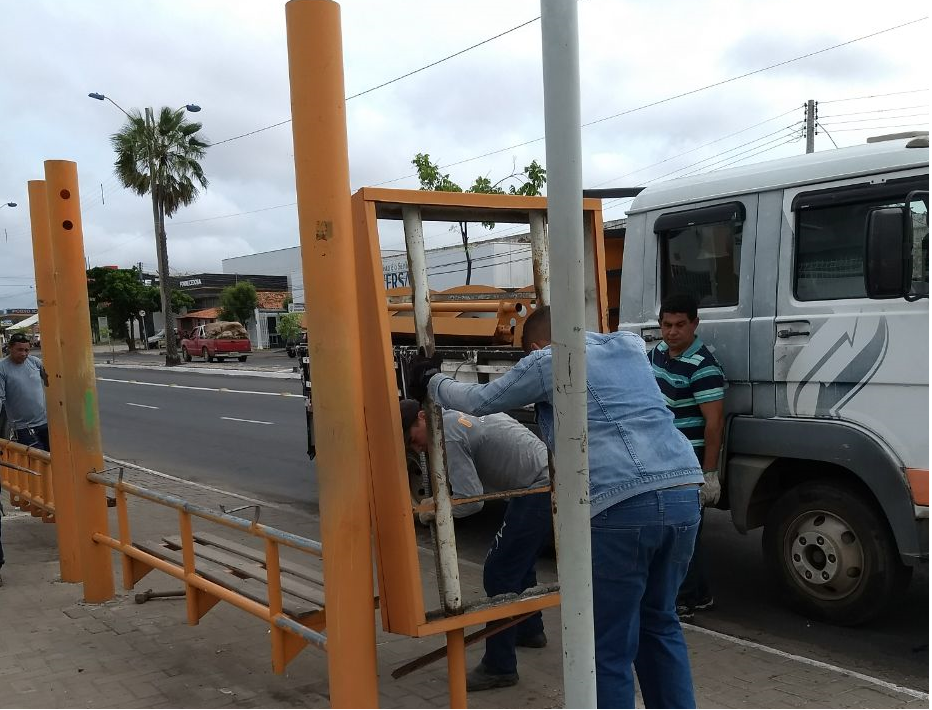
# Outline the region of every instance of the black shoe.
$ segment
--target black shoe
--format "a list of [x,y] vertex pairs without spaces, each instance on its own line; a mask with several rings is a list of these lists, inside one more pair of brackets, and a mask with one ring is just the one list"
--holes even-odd
[[681,621],[687,621],[692,619],[696,611],[709,611],[715,608],[714,598],[710,597],[696,604],[678,602],[676,606],[676,613]]
[[468,673],[466,679],[468,692],[472,692],[504,687],[509,687],[517,684],[519,677],[517,673],[497,674],[490,672],[482,662],[477,667]]
[[548,639],[544,631],[541,631],[533,635],[525,637],[518,637],[516,641],[516,646],[520,647],[540,649],[547,646]]

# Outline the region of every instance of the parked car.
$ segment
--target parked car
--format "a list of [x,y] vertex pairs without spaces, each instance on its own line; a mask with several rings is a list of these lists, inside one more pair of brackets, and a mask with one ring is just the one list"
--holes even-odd
[[[164,328],[158,331],[147,339],[147,345],[148,349],[154,349],[164,347],[165,332]],[[176,343],[179,338],[179,332],[177,328],[174,329],[176,339]]]
[[302,345],[306,347],[307,345],[307,333],[303,332],[298,340],[289,340],[286,344],[286,352],[288,357],[292,358],[296,357],[298,347]]
[[243,325],[237,322],[225,322],[222,321],[196,327],[188,338],[182,339],[182,358],[189,363],[194,356],[202,356],[206,362],[223,361],[227,358],[236,358],[241,362],[245,362],[251,350],[251,342]]

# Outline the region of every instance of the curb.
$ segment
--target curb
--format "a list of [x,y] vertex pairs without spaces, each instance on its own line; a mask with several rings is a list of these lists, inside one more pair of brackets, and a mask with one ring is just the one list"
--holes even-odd
[[300,372],[232,369],[216,368],[193,368],[182,365],[168,368],[163,365],[137,365],[123,364],[95,363],[95,368],[127,369],[132,370],[175,371],[198,374],[256,377],[274,379],[301,379]]

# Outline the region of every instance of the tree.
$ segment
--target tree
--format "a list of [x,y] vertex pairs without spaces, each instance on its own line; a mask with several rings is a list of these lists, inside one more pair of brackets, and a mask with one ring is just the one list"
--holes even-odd
[[228,286],[221,292],[220,301],[220,320],[233,321],[239,322],[245,326],[249,319],[253,317],[258,301],[257,293],[254,285],[247,281],[242,281],[233,286]]
[[172,310],[176,314],[180,313],[184,310],[189,310],[195,306],[195,300],[187,293],[177,289],[172,289],[170,298]]
[[[466,192],[492,194],[506,194],[501,185],[510,179],[518,183],[509,185],[507,194],[533,196],[540,195],[546,180],[546,170],[534,159],[521,173],[515,171],[493,184],[487,176],[478,176],[473,184]],[[457,192],[463,192],[461,186],[451,180],[449,174],[441,174],[439,164],[431,163],[429,154],[419,152],[411,162],[416,168],[422,190]],[[470,285],[472,272],[472,260],[469,247],[468,230],[468,223],[460,221],[459,226],[467,265],[465,285]],[[494,223],[486,222],[482,225],[489,229],[494,228]]]
[[135,269],[110,269],[103,267],[96,267],[87,271],[89,297],[91,301],[91,316],[96,320],[96,315],[105,315],[108,319],[111,331],[117,337],[125,339],[130,350],[135,350],[135,341],[127,324],[135,320],[142,321],[138,311],[151,311],[158,302],[158,290],[153,287],[145,286],[140,279],[140,273]]
[[279,317],[276,327],[277,334],[280,335],[285,343],[292,342],[296,342],[300,336],[302,328],[301,324],[302,314],[298,313],[289,313]]
[[199,162],[204,156],[209,143],[197,135],[203,124],[186,121],[184,109],[174,110],[163,106],[156,122],[151,109],[146,109],[145,119],[136,109],[127,114],[127,123],[110,139],[117,156],[114,169],[123,186],[141,195],[151,194],[158,261],[160,304],[165,323],[166,366],[181,364],[174,332],[174,313],[172,308],[165,226],[165,217],[173,215],[180,207],[191,204],[196,198],[200,188],[207,188],[208,181]]

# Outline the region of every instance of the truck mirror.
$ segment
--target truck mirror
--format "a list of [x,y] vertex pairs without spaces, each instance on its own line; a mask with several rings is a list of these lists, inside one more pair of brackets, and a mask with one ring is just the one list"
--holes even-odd
[[884,207],[871,210],[868,214],[864,276],[866,292],[869,298],[884,299],[905,297],[909,291],[910,257],[909,234],[907,228],[906,207]]

